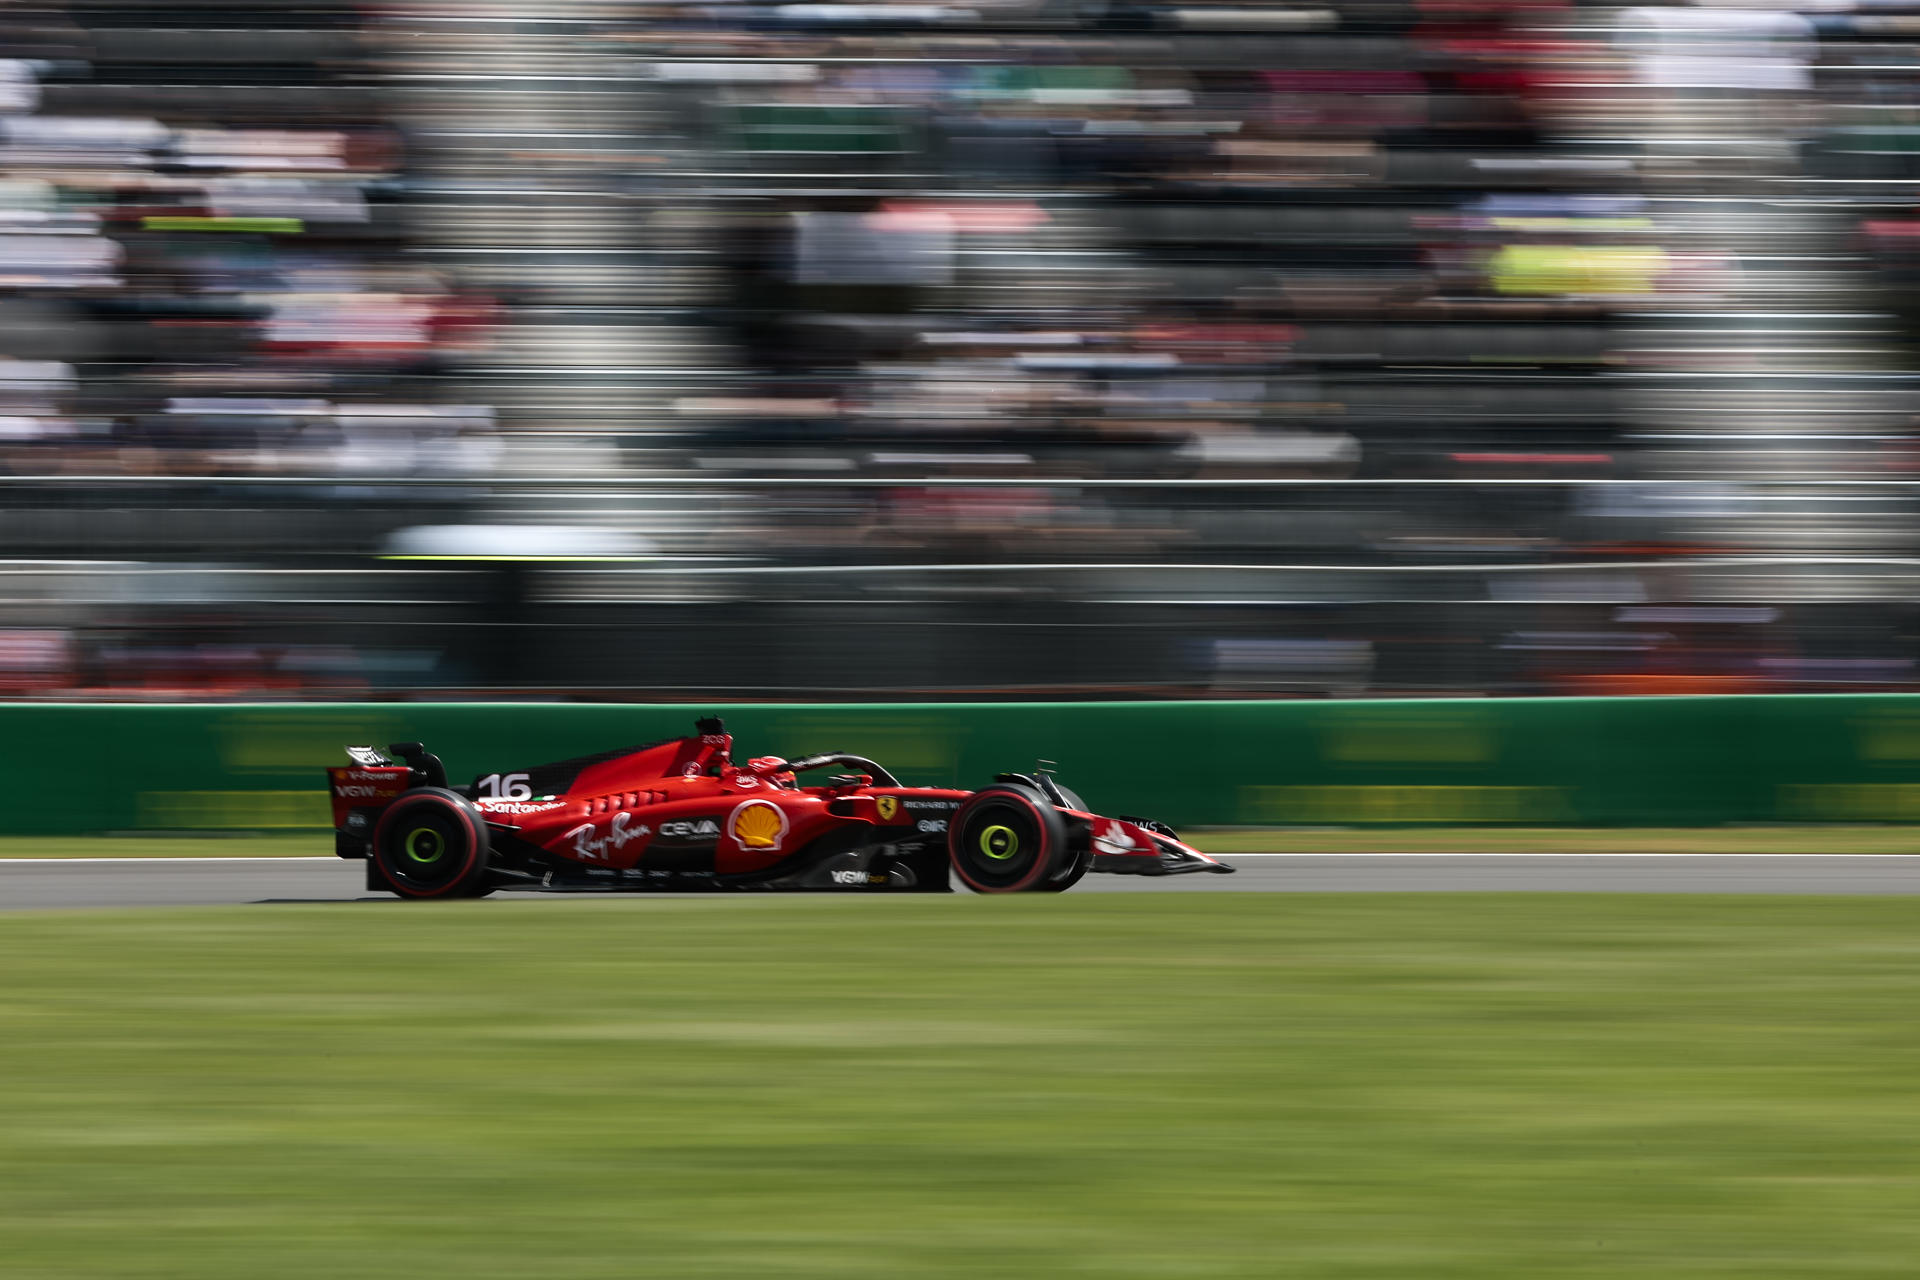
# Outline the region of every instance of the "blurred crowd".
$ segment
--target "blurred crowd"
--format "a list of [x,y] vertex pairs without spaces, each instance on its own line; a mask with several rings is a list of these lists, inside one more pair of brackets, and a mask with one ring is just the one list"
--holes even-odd
[[613,696],[1035,690],[1207,695],[1908,688],[1916,659],[1913,481],[1920,162],[1920,1],[1824,0],[1818,7],[1604,6],[1545,0],[1261,0],[1182,5],[1100,0],[781,4],[483,0],[66,2],[0,8],[0,540],[9,545],[0,691],[207,696],[577,689]]
[[315,17],[311,9],[247,12],[234,5],[9,5],[1,11],[0,110],[0,465],[9,475],[187,475],[480,473],[492,466],[491,409],[463,402],[446,370],[486,342],[497,303],[408,255],[404,208],[405,141],[386,109],[355,73],[360,38],[351,24],[292,30]]

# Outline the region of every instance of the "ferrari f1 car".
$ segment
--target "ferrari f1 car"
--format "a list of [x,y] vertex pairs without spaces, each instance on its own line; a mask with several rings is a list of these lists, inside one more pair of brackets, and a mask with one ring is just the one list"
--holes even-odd
[[[599,891],[750,889],[949,892],[951,876],[979,893],[1060,892],[1091,872],[1156,876],[1234,870],[1181,841],[1169,827],[1145,818],[1099,816],[1046,772],[1002,775],[976,791],[904,786],[880,764],[837,751],[791,760],[768,756],[734,764],[731,738],[719,719],[704,719],[692,736],[483,776],[464,786],[449,785],[443,763],[419,743],[347,747],[351,765],[328,770],[338,856],[366,861],[367,887],[417,899],[475,897],[508,888]],[[846,770],[820,785],[800,786],[796,775],[834,765]]]

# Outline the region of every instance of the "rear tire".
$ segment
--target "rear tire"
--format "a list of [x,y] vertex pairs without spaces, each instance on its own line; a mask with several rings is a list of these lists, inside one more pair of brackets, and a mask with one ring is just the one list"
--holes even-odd
[[1052,803],[1034,788],[1010,783],[983,788],[962,804],[948,824],[949,857],[955,874],[969,889],[979,893],[1012,893],[1044,890],[1048,881],[1072,868],[1066,823]]
[[419,788],[404,793],[385,810],[375,828],[369,857],[391,890],[405,899],[442,899],[483,896],[487,891],[486,868],[489,843],[485,824],[470,801],[443,788]]

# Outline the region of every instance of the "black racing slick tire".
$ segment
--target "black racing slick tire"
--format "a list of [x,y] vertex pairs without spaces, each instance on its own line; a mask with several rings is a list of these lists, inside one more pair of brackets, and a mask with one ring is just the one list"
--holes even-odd
[[1048,881],[1071,868],[1072,858],[1065,821],[1051,802],[1035,789],[1009,782],[982,789],[965,801],[950,819],[948,833],[949,854],[954,873],[969,889],[981,893],[1012,893],[1044,890]]
[[1051,878],[1036,886],[1035,891],[1054,893],[1064,892],[1080,882],[1092,867],[1094,856],[1093,849],[1089,848],[1074,856],[1066,868]]
[[486,874],[489,846],[486,824],[470,801],[448,789],[429,787],[406,791],[383,812],[373,832],[369,857],[392,892],[406,899],[445,899],[483,896],[487,891]]

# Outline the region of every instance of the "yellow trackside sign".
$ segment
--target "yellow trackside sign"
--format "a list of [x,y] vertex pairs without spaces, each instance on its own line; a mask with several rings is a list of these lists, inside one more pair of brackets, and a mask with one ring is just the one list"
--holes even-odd
[[1408,786],[1327,784],[1317,785],[1243,787],[1239,794],[1241,822],[1328,825],[1355,823],[1465,824],[1486,823],[1552,824],[1576,820],[1565,788],[1541,786],[1443,785]]

